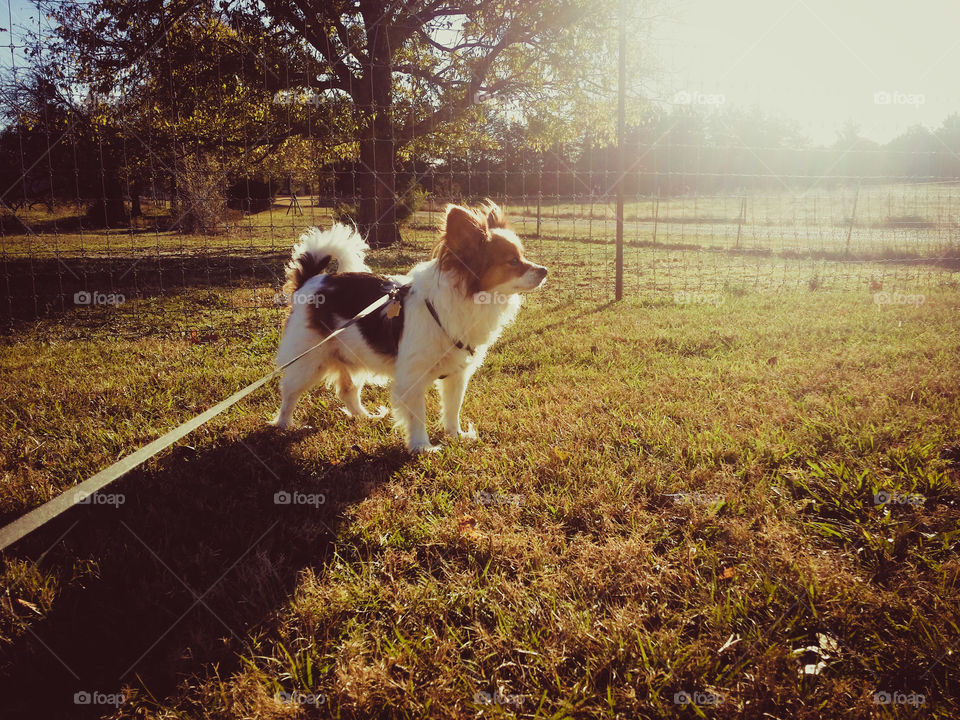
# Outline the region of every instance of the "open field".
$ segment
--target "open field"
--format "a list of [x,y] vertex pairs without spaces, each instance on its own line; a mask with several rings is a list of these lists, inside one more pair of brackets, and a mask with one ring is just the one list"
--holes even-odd
[[[477,444],[449,444],[438,456],[409,459],[387,422],[351,422],[328,393],[316,389],[297,412],[302,428],[283,434],[263,425],[279,402],[275,383],[109,488],[112,504],[79,507],[3,555],[0,607],[0,716],[5,717],[287,718],[291,717],[800,718],[954,717],[960,694],[960,487],[960,290],[950,272],[923,264],[848,263],[637,245],[627,248],[627,302],[610,304],[612,246],[528,235],[529,254],[555,271],[543,292],[533,295],[469,388],[463,414],[481,433]],[[184,251],[155,273],[146,259],[119,281],[135,254],[123,250],[64,261],[95,289],[129,292],[118,306],[77,306],[62,297],[13,322],[1,343],[0,522],[7,522],[217,402],[269,368],[284,314],[272,301],[289,244],[277,223],[255,233],[212,239],[229,250],[186,262],[201,239],[180,238]],[[377,269],[404,269],[427,253],[436,216],[425,213],[407,233],[404,247],[371,253]],[[125,699],[122,705],[75,705],[76,692]],[[279,492],[299,493],[314,503],[276,504]],[[911,302],[877,304],[875,294],[900,292]],[[371,406],[386,403],[387,391],[373,389],[363,398]],[[898,704],[876,705],[874,693],[888,693]]]
[[[956,287],[960,253],[953,215],[953,186],[890,186],[885,196],[876,188],[864,188],[858,207],[859,222],[849,234],[840,209],[847,201],[835,192],[819,201],[815,224],[789,204],[818,202],[816,196],[800,200],[777,196],[751,198],[747,206],[767,208],[763,221],[748,212],[739,223],[740,198],[682,198],[634,202],[626,207],[624,288],[634,298],[656,300],[675,292],[729,292],[815,288],[858,291],[924,293],[931,289]],[[40,207],[18,211],[17,220],[4,216],[4,233],[0,233],[0,280],[4,288],[0,317],[22,321],[75,309],[74,294],[85,291],[122,295],[129,303],[125,313],[86,314],[123,321],[126,329],[153,328],[153,298],[164,297],[163,312],[170,313],[182,291],[206,286],[219,297],[219,287],[246,288],[252,292],[246,303],[272,305],[274,292],[260,292],[266,283],[276,290],[282,283],[282,268],[294,239],[309,225],[329,226],[332,211],[304,198],[302,216],[289,211],[289,198],[280,198],[271,210],[236,218],[222,235],[190,235],[162,229],[167,221],[149,213],[132,228],[113,230],[84,230],[77,209],[56,207],[53,214]],[[543,204],[538,235],[535,204],[507,205],[513,224],[530,250],[554,268],[552,294],[568,299],[598,301],[612,299],[615,227],[613,207],[607,203],[565,203]],[[442,205],[430,203],[407,224],[401,266],[425,257],[442,218]],[[233,316],[220,316],[216,300],[209,320],[220,326]],[[180,330],[196,326],[193,313],[184,315]],[[824,211],[824,204],[835,206],[836,212]],[[915,216],[911,222],[890,220]]]
[[[630,243],[682,244],[703,249],[739,249],[801,256],[845,253],[866,259],[957,257],[960,253],[960,184],[931,183],[911,185],[865,185],[858,191],[856,187],[813,188],[806,192],[787,191],[730,195],[635,198],[625,204],[625,239]],[[251,215],[233,214],[227,234],[220,236],[189,236],[164,229],[166,208],[145,204],[145,215],[126,227],[104,230],[83,227],[82,208],[58,205],[51,214],[42,204],[12,212],[1,210],[3,252],[16,257],[30,255],[45,257],[56,254],[177,253],[201,247],[212,250],[254,248],[262,250],[282,247],[301,227],[331,223],[331,203],[308,197],[300,198],[303,215],[290,211],[290,198],[279,197],[271,210]],[[540,208],[540,236],[549,239],[583,239],[609,243],[615,238],[615,204],[611,198],[583,196],[574,199],[544,195]],[[537,199],[535,195],[519,200],[497,198],[520,233],[533,238],[537,230]],[[414,226],[437,227],[444,204],[431,200],[415,215]]]

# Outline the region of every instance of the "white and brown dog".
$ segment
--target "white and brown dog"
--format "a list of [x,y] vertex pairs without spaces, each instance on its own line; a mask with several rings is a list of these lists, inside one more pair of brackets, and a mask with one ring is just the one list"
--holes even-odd
[[[425,396],[430,384],[437,382],[441,398],[443,427],[448,436],[476,437],[472,427],[466,432],[460,428],[460,409],[469,379],[482,363],[487,351],[521,306],[520,293],[540,287],[548,270],[525,259],[519,238],[508,227],[500,207],[489,201],[477,211],[452,204],[446,208],[445,228],[430,260],[420,263],[404,276],[385,276],[372,273],[363,259],[368,246],[352,228],[337,224],[324,233],[314,227],[303,234],[287,267],[284,291],[292,305],[276,360],[280,366],[317,344],[383,295],[390,293],[391,302],[351,324],[333,339],[287,367],[281,383],[282,405],[273,425],[288,427],[300,395],[322,381],[335,389],[350,416],[371,417],[360,401],[364,383],[384,384],[393,379],[392,402],[394,416],[412,453],[436,450],[428,435],[425,419]],[[338,262],[336,274],[326,271],[332,261]]]

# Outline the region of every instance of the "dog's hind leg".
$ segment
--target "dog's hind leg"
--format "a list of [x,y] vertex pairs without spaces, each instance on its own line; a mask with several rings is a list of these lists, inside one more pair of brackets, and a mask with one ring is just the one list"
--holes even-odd
[[338,396],[343,403],[345,412],[352,417],[359,417],[368,418],[373,416],[363,407],[361,400],[361,394],[363,387],[363,382],[355,382],[349,371],[345,367],[340,370],[337,386],[337,392]]
[[385,417],[389,411],[386,407],[381,406],[377,412],[371,413],[363,406],[361,398],[364,382],[353,377],[346,368],[342,368],[338,376],[337,391],[338,396],[344,405],[343,410],[349,417],[379,419]]
[[303,358],[286,369],[281,381],[282,404],[277,416],[271,421],[272,425],[281,428],[286,428],[290,425],[295,408],[301,395],[319,382],[322,376],[322,372],[316,358],[311,355]]

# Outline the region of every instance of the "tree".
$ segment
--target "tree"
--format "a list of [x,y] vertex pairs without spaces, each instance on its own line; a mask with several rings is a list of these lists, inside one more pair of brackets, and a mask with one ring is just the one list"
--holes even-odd
[[[327,139],[331,113],[341,112],[333,105],[278,103],[279,72],[292,69],[302,74],[302,64],[308,61],[299,42],[269,37],[262,22],[247,14],[215,10],[211,2],[97,0],[90,3],[49,3],[39,0],[37,4],[59,23],[56,39],[35,38],[35,62],[56,86],[62,99],[84,123],[75,123],[73,137],[92,141],[101,151],[92,161],[84,156],[80,172],[97,169],[97,183],[84,183],[84,190],[100,189],[91,207],[91,219],[109,215],[113,226],[123,214],[124,198],[130,199],[134,216],[138,214],[140,193],[152,188],[170,194],[173,225],[184,229],[198,225],[192,211],[223,206],[223,179],[250,176],[264,169],[264,160],[287,144],[292,136],[309,134],[319,147]],[[201,225],[222,226],[222,217],[215,223],[210,213]],[[213,178],[201,177],[209,169]]]
[[575,37],[585,38],[584,26],[595,26],[598,18],[609,24],[611,4],[571,0],[549,0],[507,3],[493,0],[473,0],[452,4],[436,0],[353,1],[264,0],[264,5],[275,20],[301,35],[316,53],[322,64],[316,76],[303,78],[305,85],[334,96],[345,95],[352,101],[353,123],[359,147],[359,221],[373,247],[388,245],[396,240],[396,164],[398,155],[417,140],[479,115],[482,101],[495,96],[507,97],[517,94],[541,98],[563,82],[568,88],[576,73],[576,54],[591,46],[588,40],[576,48]]
[[[14,101],[6,111],[7,124],[0,133],[0,205],[30,205],[42,199],[52,213],[54,200],[75,200],[88,203],[87,218],[98,226],[119,227],[129,219],[125,209],[121,141],[114,128],[102,122],[89,104],[78,104],[65,97],[56,77],[47,69],[35,68],[27,82],[15,89]],[[81,187],[88,194],[80,198]]]
[[[90,71],[80,78],[109,84],[118,78],[147,92],[170,80],[163,75],[198,65],[182,51],[203,47],[203,42],[173,43],[179,56],[174,63],[162,54],[177,23],[216,17],[239,34],[235,43],[253,51],[228,74],[242,94],[254,81],[250,72],[260,72],[267,92],[307,92],[331,113],[323,127],[344,135],[329,142],[357,161],[360,224],[374,247],[396,241],[397,160],[423,150],[424,144],[468,130],[482,120],[488,98],[515,103],[515,112],[546,116],[555,111],[585,122],[601,105],[582,102],[592,91],[586,76],[597,73],[594,61],[605,57],[607,40],[615,37],[616,3],[611,0],[533,0],[509,3],[498,0],[465,0],[455,5],[437,0],[239,0],[235,3],[189,2],[185,0],[96,0],[82,5],[54,6],[65,53],[80,56]],[[187,128],[181,120],[170,130],[178,135],[200,136],[213,125],[200,121]],[[271,141],[275,148],[304,128],[287,125]],[[197,93],[188,84],[178,83],[189,99]],[[579,102],[580,112],[569,111]]]

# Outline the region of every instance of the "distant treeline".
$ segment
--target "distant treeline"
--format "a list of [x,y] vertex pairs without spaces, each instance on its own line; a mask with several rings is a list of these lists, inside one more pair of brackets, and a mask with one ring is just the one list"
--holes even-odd
[[[626,194],[633,196],[729,193],[790,187],[801,189],[816,182],[819,187],[865,183],[912,183],[960,181],[960,116],[950,116],[936,132],[917,126],[883,146],[860,137],[854,127],[846,127],[832,146],[812,146],[784,124],[754,115],[714,116],[685,113],[659,115],[643,125],[628,127],[622,166],[618,147],[585,136],[580,142],[535,149],[522,126],[512,125],[495,134],[499,147],[406,164],[398,169],[398,188],[415,183],[435,196],[504,196],[517,197],[593,195],[602,196],[612,194],[621,175]],[[329,193],[348,198],[356,193],[356,168],[348,162],[337,164],[328,180]]]
[[[860,137],[855,127],[846,127],[831,147],[813,147],[788,124],[760,115],[740,112],[708,113],[684,108],[632,120],[622,154],[609,139],[584,135],[575,141],[546,143],[522,123],[489,117],[483,129],[489,141],[470,146],[470,150],[423,151],[423,156],[395,163],[397,193],[428,193],[440,199],[489,196],[535,197],[606,196],[614,192],[622,174],[624,191],[631,196],[729,193],[862,182],[940,182],[960,179],[960,115],[950,116],[937,131],[916,127],[882,146]],[[332,202],[356,203],[361,194],[359,179],[364,168],[354,159],[315,162],[309,172],[287,166],[266,146],[247,164],[236,165],[228,172],[218,169],[212,152],[161,157],[123,135],[123,123],[105,126],[63,104],[53,87],[33,87],[30,112],[10,116],[0,131],[0,201],[13,211],[27,205],[65,201],[85,203],[88,221],[116,225],[140,214],[141,198],[166,197],[183,207],[211,205],[204,199],[215,192],[221,205],[254,212],[269,206],[275,194],[296,190],[315,194]],[[289,128],[289,136],[317,146],[317,156],[337,158],[328,140],[304,135],[301,128]]]

